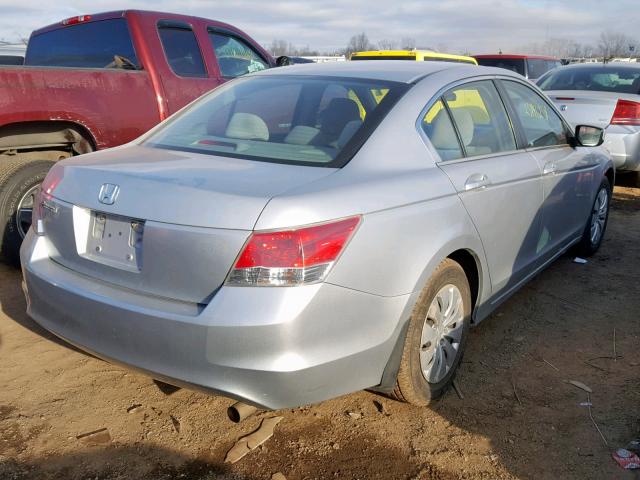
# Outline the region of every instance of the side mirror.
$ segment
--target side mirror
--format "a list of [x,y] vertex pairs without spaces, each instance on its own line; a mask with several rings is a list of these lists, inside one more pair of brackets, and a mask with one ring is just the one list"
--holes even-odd
[[285,56],[280,56],[276,58],[276,66],[279,67],[286,66],[294,64],[293,63],[290,58],[291,57]]
[[597,127],[590,126],[584,125],[577,125],[575,132],[575,136],[579,144],[579,145],[587,147],[594,147],[602,145],[604,141],[604,129]]

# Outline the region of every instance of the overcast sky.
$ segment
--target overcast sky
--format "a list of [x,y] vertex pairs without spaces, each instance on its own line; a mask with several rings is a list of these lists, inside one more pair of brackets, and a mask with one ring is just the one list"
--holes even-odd
[[251,0],[43,0],[0,0],[0,39],[13,40],[28,36],[33,29],[75,15],[130,8],[159,10],[197,15],[234,24],[267,47],[274,38],[287,40],[298,46],[309,45],[312,49],[328,50],[345,48],[351,36],[364,31],[372,42],[387,39],[415,38],[418,46],[476,53],[492,52],[501,49],[506,52],[533,43],[542,43],[547,38],[565,38],[585,43],[596,43],[600,32],[607,29],[634,35],[637,30],[640,0],[476,0],[424,0],[420,1],[340,0],[269,1]]

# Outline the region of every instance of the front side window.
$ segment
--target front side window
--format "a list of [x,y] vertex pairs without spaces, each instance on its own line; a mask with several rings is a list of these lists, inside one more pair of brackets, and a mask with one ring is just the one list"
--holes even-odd
[[559,116],[540,95],[530,88],[522,84],[511,81],[502,82],[524,131],[528,147],[541,147],[568,144],[567,130]]
[[190,26],[186,25],[161,22],[158,26],[161,41],[166,58],[173,72],[177,75],[183,77],[206,77],[207,75],[202,56],[195,35]]
[[[145,141],[147,146],[254,160],[333,167],[344,165],[358,149],[397,100],[410,87],[401,83],[356,79],[279,76],[252,76],[230,82],[203,97],[168,123]],[[378,104],[372,91],[387,91],[383,98]],[[360,107],[366,110],[364,118]]]
[[24,65],[41,66],[87,68],[115,68],[136,70],[140,67],[132,42],[126,19],[120,18],[76,24],[48,31],[31,37],[29,43]]
[[269,67],[267,61],[261,57],[258,53],[245,42],[240,39],[233,36],[214,31],[210,31],[209,36],[214,48],[221,74],[224,78],[234,78],[249,73],[260,71]]

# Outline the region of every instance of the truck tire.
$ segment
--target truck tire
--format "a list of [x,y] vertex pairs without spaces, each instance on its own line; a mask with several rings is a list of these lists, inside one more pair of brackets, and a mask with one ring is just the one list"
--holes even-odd
[[30,224],[30,208],[33,204],[29,197],[42,182],[50,168],[56,162],[45,160],[33,160],[10,156],[0,157],[0,262],[15,266],[19,265],[19,252],[20,246]]
[[471,314],[471,294],[468,280],[462,267],[455,261],[447,258],[437,268],[423,289],[412,313],[410,320],[395,388],[391,394],[392,398],[418,406],[425,406],[442,396],[452,382],[462,357],[468,336]]

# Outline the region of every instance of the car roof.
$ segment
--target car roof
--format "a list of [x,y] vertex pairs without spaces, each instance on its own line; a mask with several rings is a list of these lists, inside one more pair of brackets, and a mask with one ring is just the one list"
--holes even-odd
[[609,62],[605,63],[599,62],[591,62],[589,63],[575,63],[567,65],[562,67],[562,71],[570,69],[590,68],[594,69],[595,68],[602,67],[600,68],[614,67],[617,69],[621,69],[636,70],[640,69],[640,63],[632,62]]
[[368,61],[358,61],[332,62],[294,65],[269,69],[250,75],[287,75],[345,77],[399,82],[406,83],[413,83],[431,74],[445,70],[459,69],[461,74],[468,74],[477,75],[498,73],[503,74],[502,70],[488,67],[481,67],[470,64],[434,61],[424,62],[409,62],[402,60],[372,60]]

